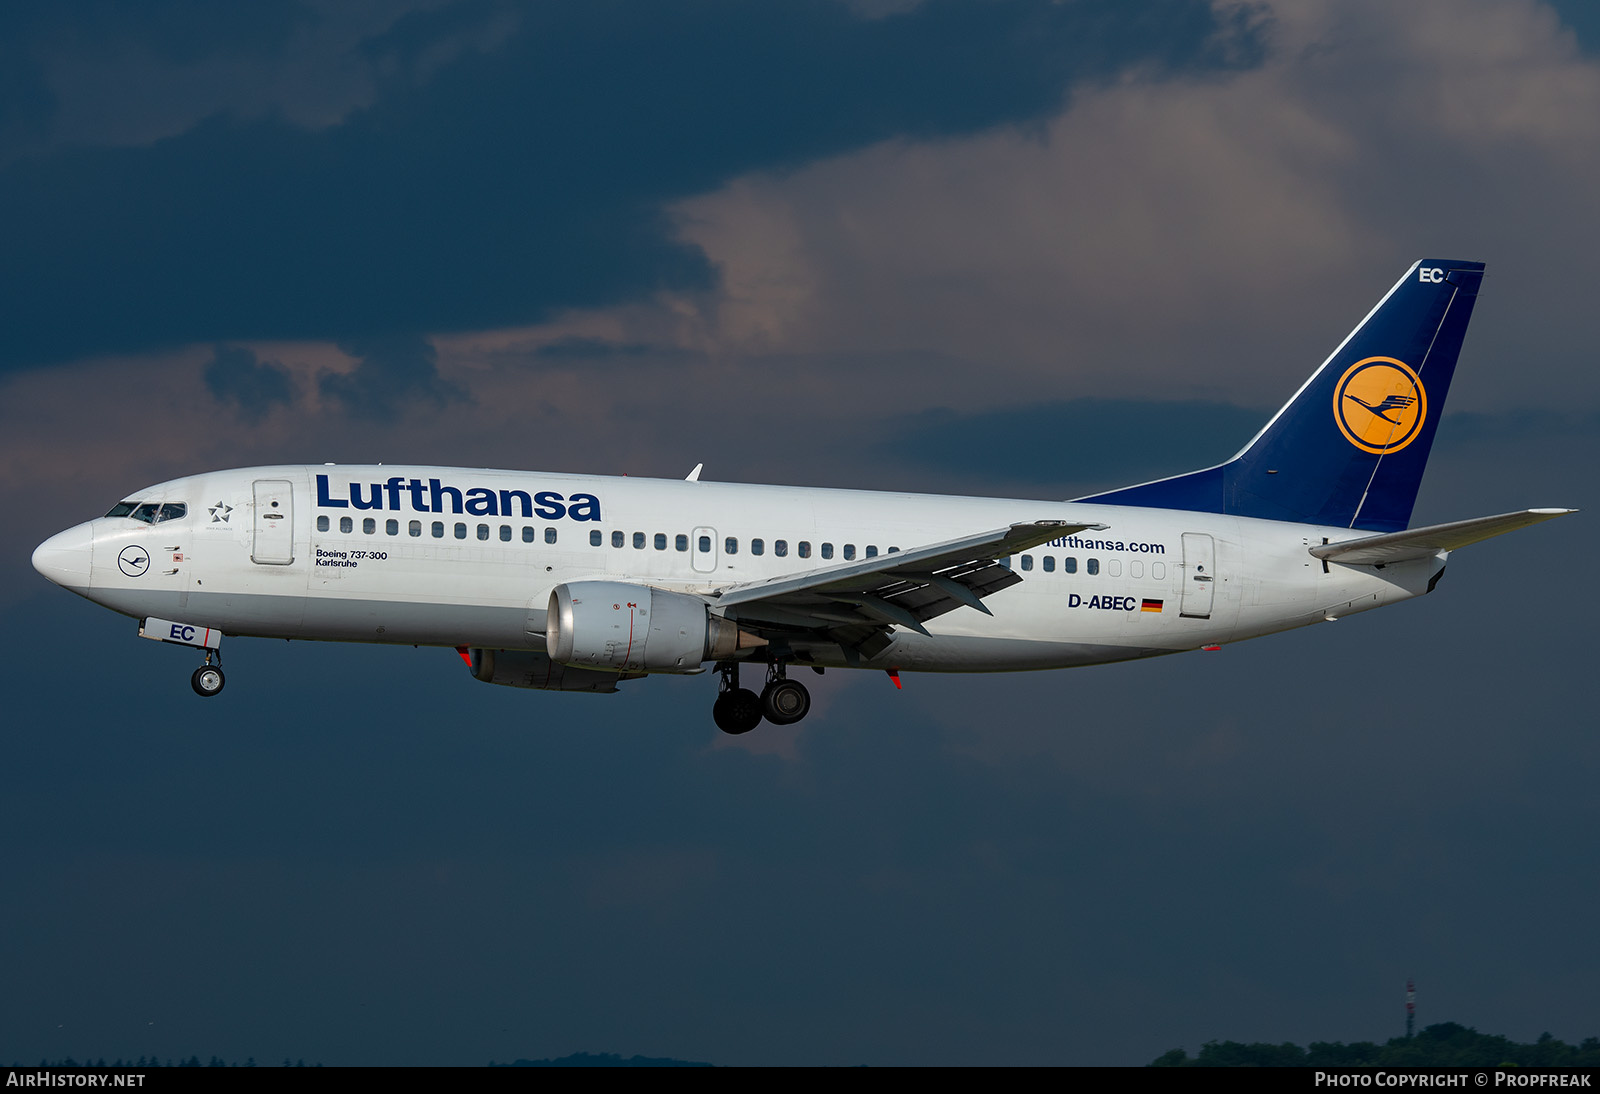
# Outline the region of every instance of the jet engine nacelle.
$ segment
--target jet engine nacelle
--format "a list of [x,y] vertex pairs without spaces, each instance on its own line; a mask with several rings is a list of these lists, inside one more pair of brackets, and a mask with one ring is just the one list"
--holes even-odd
[[499,685],[533,689],[607,693],[614,693],[620,681],[644,677],[644,673],[617,673],[568,666],[552,660],[546,653],[536,651],[472,648],[470,652],[471,666],[474,677],[482,681]]
[[709,611],[708,604],[696,597],[640,585],[601,581],[583,581],[557,586],[551,593],[547,617],[546,644],[550,657],[563,664],[617,672],[700,673],[704,661],[728,659],[763,642]]

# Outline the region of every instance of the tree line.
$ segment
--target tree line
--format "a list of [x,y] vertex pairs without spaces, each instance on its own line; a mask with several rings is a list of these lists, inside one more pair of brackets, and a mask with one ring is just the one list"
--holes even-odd
[[1313,1042],[1306,1048],[1290,1043],[1277,1044],[1212,1041],[1203,1045],[1193,1058],[1182,1048],[1171,1049],[1146,1065],[1160,1067],[1474,1067],[1600,1067],[1600,1038],[1588,1037],[1576,1046],[1560,1041],[1547,1032],[1531,1043],[1519,1043],[1502,1036],[1483,1034],[1452,1021],[1428,1026],[1413,1037],[1396,1037],[1381,1045],[1375,1042]]

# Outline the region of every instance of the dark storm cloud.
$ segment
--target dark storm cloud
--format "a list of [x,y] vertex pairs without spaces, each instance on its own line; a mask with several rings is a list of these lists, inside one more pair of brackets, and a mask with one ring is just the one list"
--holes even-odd
[[25,33],[19,13],[7,8],[0,8],[0,148],[33,148],[43,139],[49,118],[56,108],[57,100],[50,88],[43,68]]
[[440,378],[437,371],[437,353],[430,341],[417,335],[392,334],[365,337],[340,344],[340,351],[360,361],[353,372],[325,375],[318,381],[323,396],[339,403],[354,417],[381,421],[393,419],[407,403],[423,401],[439,406],[468,398],[464,392]]
[[297,28],[312,24],[316,18],[305,5],[289,0],[238,5],[213,4],[202,0],[148,0],[134,6],[105,0],[63,0],[59,2],[21,2],[0,5],[0,145],[10,155],[40,147],[59,102],[49,86],[48,56],[64,51],[97,57],[137,49],[166,64],[187,65],[209,58],[262,57],[282,52]]
[[1438,444],[1454,446],[1485,445],[1497,442],[1523,442],[1543,438],[1600,436],[1600,413],[1574,413],[1537,409],[1522,409],[1497,413],[1465,412],[1448,415],[1441,426]]
[[1149,402],[1136,400],[1082,399],[1026,405],[967,415],[943,408],[904,418],[891,439],[879,444],[879,453],[934,469],[1035,483],[1116,481],[1130,483],[1216,464],[1236,453],[1267,421],[1272,411],[1199,401]]
[[275,406],[291,404],[295,393],[291,375],[280,362],[259,360],[248,348],[218,345],[214,350],[212,359],[205,368],[204,379],[208,388],[219,401],[233,406],[246,422],[260,422]]
[[109,50],[139,47],[168,62],[184,64],[215,56],[262,56],[282,51],[297,28],[316,22],[314,11],[297,0],[272,0],[244,5],[218,5],[202,0],[143,0],[137,5],[105,0],[24,0],[6,5],[0,24],[5,37],[35,49],[72,45]]
[[690,358],[692,354],[678,347],[645,343],[624,343],[578,336],[568,336],[539,347],[532,355],[537,360],[557,364],[616,363],[634,360],[662,360],[679,361]]
[[1563,24],[1574,33],[1580,49],[1591,56],[1600,54],[1600,8],[1587,0],[1549,0],[1550,6],[1555,9]]
[[[502,11],[483,6],[401,22],[369,52],[396,59],[390,87],[375,105],[321,131],[301,129],[279,118],[215,118],[143,148],[69,148],[10,166],[1,174],[0,337],[7,367],[199,341],[273,337],[354,338],[394,331],[477,329],[538,321],[560,308],[633,300],[658,289],[698,290],[715,281],[704,254],[676,240],[661,205],[753,169],[793,166],[894,136],[935,137],[1043,118],[1059,107],[1071,85],[1142,65],[1151,72],[1220,66],[1251,52],[1244,30],[1222,36],[1206,4],[1181,0],[1136,9],[1102,0],[1074,3],[934,1],[898,17],[861,21],[832,0],[764,6],[727,1],[695,4],[562,3],[511,9],[517,28],[486,53],[471,49],[416,81],[430,41],[454,42],[464,26]],[[219,31],[197,43],[173,36],[166,48],[182,53],[235,41]],[[39,96],[39,80],[23,75],[19,97]]]

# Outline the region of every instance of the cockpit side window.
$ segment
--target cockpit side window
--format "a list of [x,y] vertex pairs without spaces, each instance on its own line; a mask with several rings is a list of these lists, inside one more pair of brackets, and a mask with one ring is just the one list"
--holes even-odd
[[187,516],[187,503],[140,503],[131,499],[117,503],[105,516],[110,517],[126,517],[150,524],[182,519]]

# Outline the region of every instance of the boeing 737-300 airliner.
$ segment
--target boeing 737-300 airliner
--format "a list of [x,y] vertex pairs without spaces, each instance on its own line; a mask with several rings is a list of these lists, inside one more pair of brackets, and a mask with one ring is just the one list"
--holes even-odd
[[[811,698],[791,669],[837,667],[899,672],[990,672],[1083,666],[1210,647],[1357,613],[1434,591],[1451,550],[1571,511],[1535,509],[1413,529],[1407,526],[1485,267],[1480,263],[1424,259],[1413,266],[1241,452],[1216,467],[1070,501],[1011,500],[716,483],[622,478],[417,466],[271,466],[194,475],[133,492],[104,515],[51,537],[34,551],[33,565],[52,582],[138,621],[141,636],[205,651],[191,685],[203,697],[223,690],[220,650],[223,635],[455,647],[479,681],[525,688],[603,692],[653,673],[696,674],[713,665],[720,678],[713,719],[730,734],[804,718]],[[765,673],[760,693],[739,685],[743,665]]]

